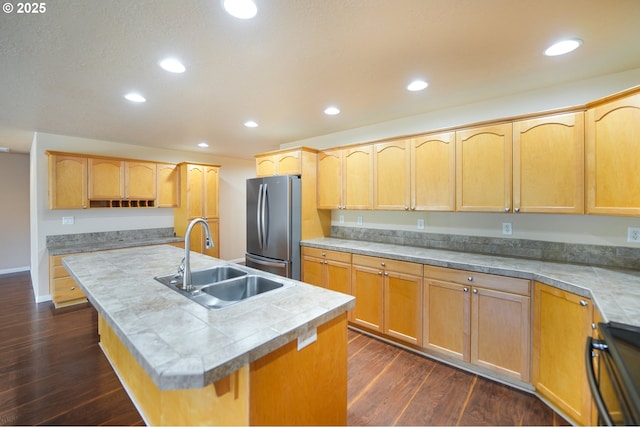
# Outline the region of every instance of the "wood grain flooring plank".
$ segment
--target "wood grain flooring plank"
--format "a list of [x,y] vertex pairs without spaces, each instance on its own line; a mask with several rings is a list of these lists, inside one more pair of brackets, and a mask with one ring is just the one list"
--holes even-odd
[[358,352],[357,360],[351,359],[353,363],[349,363],[348,372],[348,407],[362,394],[373,379],[399,354],[401,350],[397,348],[377,340],[369,339],[369,343]]

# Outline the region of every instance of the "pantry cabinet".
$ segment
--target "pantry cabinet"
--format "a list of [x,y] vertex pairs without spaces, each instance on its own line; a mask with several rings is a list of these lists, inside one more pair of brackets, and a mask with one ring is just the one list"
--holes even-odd
[[603,215],[623,215],[636,216],[640,215],[640,141],[640,92],[593,105],[587,110],[586,121],[587,202],[587,213]]
[[513,212],[580,214],[584,213],[584,112],[574,112],[565,114],[546,116],[513,122]]
[[370,144],[336,150],[332,150],[320,152],[318,158],[318,209],[371,209],[373,202],[373,149]]
[[424,319],[423,348],[470,363],[482,368],[526,383],[530,378],[530,284],[528,280],[429,266],[425,266]]
[[88,206],[88,197],[87,158],[83,156],[76,156],[72,155],[48,153],[48,195],[49,209],[86,209]]
[[188,163],[179,163],[180,175],[180,206],[174,209],[174,230],[177,236],[184,237],[189,223],[196,218],[202,218],[206,220],[210,228],[214,242],[214,247],[208,250],[204,246],[204,229],[199,225],[195,226],[191,239],[191,250],[218,257],[220,243],[219,236],[219,209],[218,205],[219,197],[218,191],[219,187],[219,165],[215,165]]
[[550,286],[536,282],[534,290],[533,360],[532,369],[532,382],[537,392],[565,413],[572,421],[582,425],[591,425],[591,394],[587,379],[584,353],[587,337],[592,334],[593,305],[590,299]]
[[331,290],[347,294],[351,294],[351,255],[350,253],[306,247],[302,247],[302,281]]
[[442,133],[418,136],[410,140],[411,151],[410,155],[411,163],[411,189],[410,204],[411,210],[426,211],[455,211],[455,176],[456,172],[455,159],[455,131]]
[[472,212],[511,212],[512,206],[512,123],[504,123],[456,131],[456,210]]
[[421,345],[422,339],[422,273],[423,265],[419,264],[388,259],[354,254],[352,260],[352,293],[357,301],[350,320],[355,324],[376,331],[417,346]]

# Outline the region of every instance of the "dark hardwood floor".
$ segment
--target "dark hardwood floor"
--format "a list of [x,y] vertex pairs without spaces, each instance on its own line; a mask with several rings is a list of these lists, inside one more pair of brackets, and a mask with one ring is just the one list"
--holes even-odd
[[[143,425],[142,420],[98,346],[96,311],[90,307],[54,313],[50,303],[34,304],[29,273],[0,274],[0,425]],[[533,396],[431,360],[350,330],[349,339],[348,423],[354,425],[567,425],[565,421]]]

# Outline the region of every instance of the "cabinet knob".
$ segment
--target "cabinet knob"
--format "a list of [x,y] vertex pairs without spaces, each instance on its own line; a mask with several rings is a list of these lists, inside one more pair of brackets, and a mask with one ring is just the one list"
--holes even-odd
[[87,207],[88,206],[84,205],[83,204],[82,209],[87,209]]
[[473,294],[477,294],[478,292],[478,290],[477,289],[473,289],[472,293],[473,291]]
[[516,208],[513,210],[517,213],[520,212],[520,208],[518,208],[520,207]]
[[325,252],[321,252],[323,253],[321,254],[323,257],[326,256]]
[[468,276],[467,280],[468,282],[472,282],[473,281],[473,277],[472,276]]
[[505,207],[504,211],[505,209],[505,212],[509,212],[510,210],[510,208],[509,207]]
[[588,306],[588,302],[584,300],[581,300],[580,303],[580,305],[584,307]]
[[404,208],[405,211],[409,210],[409,208],[410,207],[406,206]]
[[381,266],[383,266],[384,268],[385,264],[384,262],[383,262],[381,262]]
[[416,210],[416,207],[414,206],[410,209],[414,211]]
[[73,286],[69,289],[72,291],[74,291],[76,289],[75,286]]
[[381,271],[380,271],[378,271],[378,275],[380,275],[381,277],[382,273]]
[[469,289],[466,287],[464,287],[463,290],[463,292],[468,293]]
[[591,326],[594,331],[597,327],[598,326],[594,323],[592,323]]

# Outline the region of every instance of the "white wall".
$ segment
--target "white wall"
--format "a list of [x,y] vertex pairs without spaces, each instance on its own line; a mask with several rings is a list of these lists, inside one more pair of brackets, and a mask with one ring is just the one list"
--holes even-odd
[[[496,237],[507,237],[549,241],[636,247],[639,245],[626,242],[627,227],[640,227],[640,217],[620,217],[576,215],[487,214],[477,213],[428,213],[381,211],[332,211],[332,225],[357,226],[357,216],[363,216],[363,226],[372,228],[416,230],[417,218],[425,219],[425,232]],[[630,88],[640,85],[640,68],[620,73],[545,89],[432,112],[425,114],[283,144],[281,148],[300,146],[323,148],[428,132],[486,121],[540,112],[585,104]],[[512,236],[502,236],[502,222],[512,222],[514,231]],[[345,220],[340,224],[340,216]],[[424,95],[428,97],[428,88]]]
[[29,270],[29,234],[30,230],[29,219],[29,156],[25,154],[0,153],[0,274]]
[[[97,209],[75,210],[48,210],[48,165],[47,150],[131,158],[145,160],[175,163],[186,161],[217,164],[221,165],[220,174],[220,243],[222,259],[237,259],[244,258],[245,248],[245,179],[255,176],[255,162],[251,160],[235,159],[196,153],[157,149],[118,143],[42,133],[38,133],[31,148],[32,190],[31,201],[32,232],[31,251],[32,279],[37,302],[50,299],[48,284],[48,254],[46,248],[46,236],[53,235],[122,230],[173,227],[173,209]],[[62,225],[62,216],[74,216],[75,225]]]

